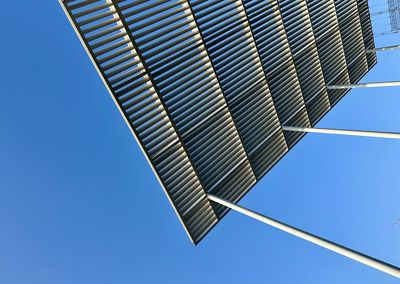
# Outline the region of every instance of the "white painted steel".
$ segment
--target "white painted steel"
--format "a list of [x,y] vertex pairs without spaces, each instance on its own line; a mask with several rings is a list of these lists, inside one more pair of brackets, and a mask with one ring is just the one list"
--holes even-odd
[[252,218],[281,230],[295,236],[325,248],[342,255],[359,262],[376,269],[391,275],[400,279],[400,268],[384,262],[346,247],[309,233],[263,215],[248,209],[215,196],[208,194],[208,198],[213,201]]
[[362,88],[368,88],[387,87],[396,87],[400,86],[400,81],[389,81],[387,82],[376,82],[364,83],[354,84],[334,85],[329,85],[328,84],[327,89],[343,89]]
[[388,51],[400,49],[400,45],[392,45],[394,46],[379,47],[381,48],[367,49],[366,52],[369,53],[373,53],[381,51]]
[[400,139],[400,133],[386,132],[371,131],[357,130],[332,129],[322,128],[297,127],[291,126],[283,126],[283,130],[288,131],[302,132],[317,133],[323,134],[344,135],[353,136],[372,137],[377,138],[396,139]]

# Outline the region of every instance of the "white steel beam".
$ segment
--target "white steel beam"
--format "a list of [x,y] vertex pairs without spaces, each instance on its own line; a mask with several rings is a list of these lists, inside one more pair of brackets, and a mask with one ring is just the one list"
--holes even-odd
[[301,127],[289,126],[282,126],[283,130],[288,131],[302,132],[317,133],[325,134],[342,135],[354,136],[369,137],[379,138],[394,139],[400,139],[400,133],[371,131],[355,130],[334,129],[320,128]]
[[368,88],[387,87],[395,87],[400,86],[400,81],[390,81],[386,82],[377,82],[363,83],[353,84],[333,85],[327,85],[327,89],[343,89],[362,88]]
[[392,45],[394,46],[378,47],[380,48],[368,49],[365,51],[368,53],[373,53],[381,51],[387,51],[400,49],[400,45]]
[[356,251],[312,234],[268,217],[248,209],[210,194],[208,194],[208,198],[213,201],[224,206],[262,222],[271,226],[320,246],[337,253],[359,262],[376,269],[391,275],[400,279],[400,268]]

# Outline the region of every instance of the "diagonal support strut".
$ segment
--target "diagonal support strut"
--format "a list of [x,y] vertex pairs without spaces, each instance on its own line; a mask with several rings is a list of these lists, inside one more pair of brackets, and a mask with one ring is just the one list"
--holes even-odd
[[372,137],[377,138],[396,139],[400,139],[400,133],[390,132],[371,131],[357,130],[334,129],[326,128],[315,128],[307,127],[287,126],[282,126],[283,130],[288,131],[300,132],[317,133],[323,134],[344,135],[351,136]]
[[327,89],[344,89],[363,88],[369,88],[388,87],[396,87],[400,86],[400,81],[389,81],[385,82],[375,82],[363,83],[353,84],[333,85],[327,85]]
[[368,49],[367,48],[366,53],[373,53],[381,51],[388,51],[400,49],[400,45],[392,45],[394,46],[379,47],[379,48]]
[[356,251],[325,239],[296,228],[253,211],[210,194],[208,194],[208,198],[213,201],[224,206],[262,222],[276,228],[310,242],[342,255],[359,262],[376,269],[391,275],[400,279],[400,268]]

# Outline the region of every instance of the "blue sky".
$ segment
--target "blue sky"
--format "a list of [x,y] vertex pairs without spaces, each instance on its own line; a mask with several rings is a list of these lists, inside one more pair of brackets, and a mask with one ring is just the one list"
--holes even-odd
[[[0,70],[1,93],[0,98],[0,284],[128,283],[399,283],[396,279],[238,214],[232,211],[198,247],[192,246],[134,140],[85,53],[57,2],[40,0],[36,1],[8,1],[2,5],[4,12],[1,19]],[[400,141],[309,134],[240,203],[275,218],[396,265],[400,267],[400,225],[395,224],[400,217]],[[329,127],[400,132],[399,88],[353,90],[320,122],[319,127]],[[379,54],[379,63],[363,81],[400,80],[400,50]],[[400,35],[377,38],[377,46],[400,43]]]

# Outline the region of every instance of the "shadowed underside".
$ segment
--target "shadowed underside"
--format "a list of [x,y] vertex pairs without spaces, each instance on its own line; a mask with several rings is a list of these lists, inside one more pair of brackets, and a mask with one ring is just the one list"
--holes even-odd
[[105,84],[142,149],[191,240],[197,244],[227,212],[227,208],[216,204],[207,198],[207,192],[236,204],[302,137],[304,133],[283,131],[281,126],[313,127],[349,90],[327,90],[326,85],[357,83],[376,63],[376,53],[366,53],[366,49],[374,49],[374,44],[367,0],[285,0],[273,1],[257,0],[197,1],[69,0],[60,1],[66,13]]

